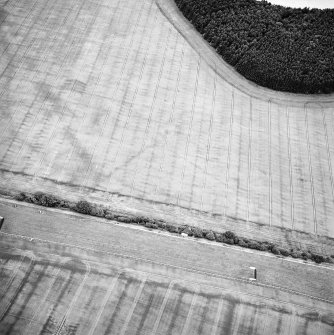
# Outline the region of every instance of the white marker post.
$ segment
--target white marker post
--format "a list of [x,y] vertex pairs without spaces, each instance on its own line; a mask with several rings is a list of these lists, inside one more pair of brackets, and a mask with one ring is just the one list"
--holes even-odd
[[249,280],[254,281],[258,280],[257,279],[257,271],[255,267],[249,267],[252,271],[253,269],[253,278],[249,278]]
[[1,230],[4,220],[4,218],[0,216],[0,230]]

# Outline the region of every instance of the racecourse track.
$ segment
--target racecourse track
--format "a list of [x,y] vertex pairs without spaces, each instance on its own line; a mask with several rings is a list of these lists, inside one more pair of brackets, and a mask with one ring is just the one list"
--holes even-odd
[[[269,334],[283,335],[302,334],[317,335],[332,334],[334,326],[334,273],[333,268],[298,262],[246,252],[242,249],[230,248],[209,244],[203,244],[191,239],[174,238],[168,235],[139,230],[97,219],[48,210],[42,211],[33,206],[6,206],[2,204],[0,210],[7,218],[0,236],[0,334],[85,334],[89,335],[116,334],[213,334]],[[257,282],[249,280],[254,276],[250,265],[256,266],[258,270]]]
[[137,0],[21,0],[0,0],[0,186],[3,192],[31,191],[40,190],[75,199],[84,197],[99,202],[108,203],[127,211],[142,211],[151,215],[172,216],[176,221],[189,222],[217,229],[230,229],[249,237],[301,241],[290,230],[308,233],[308,239],[334,236],[334,187],[333,176],[334,154],[334,135],[333,96],[308,96],[279,93],[261,88],[246,81],[224,63],[181,16],[171,1]]

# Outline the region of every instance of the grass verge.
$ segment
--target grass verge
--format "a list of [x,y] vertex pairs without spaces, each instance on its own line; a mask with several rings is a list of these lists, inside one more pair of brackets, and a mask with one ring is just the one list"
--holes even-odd
[[288,250],[270,242],[253,240],[241,237],[230,231],[222,233],[189,225],[179,225],[171,224],[162,220],[158,220],[143,216],[128,215],[124,213],[120,214],[107,207],[99,205],[83,200],[75,203],[52,195],[41,192],[31,193],[22,192],[13,197],[17,200],[46,207],[69,209],[82,214],[94,216],[129,224],[134,224],[143,226],[149,229],[157,229],[175,234],[185,234],[196,238],[228,244],[261,251],[266,251],[282,257],[291,257],[306,260],[311,260],[317,263],[334,263],[334,255],[331,256],[321,255],[308,250],[292,249]]

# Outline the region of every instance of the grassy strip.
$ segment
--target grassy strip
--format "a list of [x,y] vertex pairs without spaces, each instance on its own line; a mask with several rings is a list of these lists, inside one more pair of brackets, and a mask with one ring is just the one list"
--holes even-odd
[[212,241],[233,245],[237,245],[246,248],[270,252],[276,255],[289,256],[305,260],[312,260],[317,263],[327,262],[328,263],[334,263],[334,254],[330,257],[314,253],[311,251],[306,251],[298,249],[284,249],[273,243],[269,242],[257,241],[241,237],[230,231],[221,233],[188,225],[174,225],[161,220],[152,219],[144,216],[136,216],[124,214],[120,214],[108,208],[85,201],[80,201],[75,203],[47,194],[41,192],[37,192],[33,194],[21,192],[14,199],[47,207],[60,208],[64,208],[72,210],[82,214],[94,216],[129,224],[138,224],[146,227],[150,229],[157,229],[177,234],[186,234],[198,238],[203,238]]

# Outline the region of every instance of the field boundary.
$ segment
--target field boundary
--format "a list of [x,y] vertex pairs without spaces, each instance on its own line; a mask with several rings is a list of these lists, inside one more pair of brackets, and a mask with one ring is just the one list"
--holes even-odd
[[[103,251],[92,248],[61,242],[57,242],[50,240],[46,240],[38,238],[34,238],[37,242],[52,244],[89,251],[100,253],[133,260],[176,269],[211,277],[220,278],[227,280],[236,281],[259,287],[274,289],[278,289],[287,293],[291,293],[296,295],[305,297],[334,305],[334,301],[314,296],[278,285],[268,284],[250,280],[245,278],[228,275],[220,273],[210,272],[194,268],[184,266],[180,266],[134,256],[118,253],[107,251]],[[173,279],[172,282],[183,283],[181,282],[190,283],[195,286],[197,285],[210,287],[213,288],[218,288],[223,291],[234,292],[233,290],[222,288],[213,284],[209,284],[199,280],[192,280],[179,278],[175,279],[169,275],[167,275],[168,278]],[[148,275],[146,274],[153,274],[154,276],[166,278],[166,276],[152,272],[140,270],[135,270],[127,268],[122,268],[117,272],[116,277],[119,273],[132,272]],[[100,262],[84,259],[84,263],[87,268],[86,274],[90,272],[91,266],[88,264],[101,264],[107,266],[111,265],[107,262]],[[30,238],[26,236],[0,232],[0,236],[4,235],[12,238],[16,238],[26,240],[30,240]],[[312,310],[314,309],[305,305],[288,302],[291,304]],[[276,301],[276,298],[264,297],[261,295],[265,300]],[[252,296],[258,296],[257,294],[249,293],[243,293],[243,295]],[[327,270],[334,271],[334,268],[325,267]],[[58,254],[48,253],[53,256],[59,256]],[[16,251],[23,251],[19,248],[15,248]],[[30,259],[35,260],[34,255],[32,258],[28,257]],[[287,303],[284,299],[279,301]]]
[[231,231],[227,231],[223,233],[212,230],[204,229],[190,225],[171,224],[163,220],[156,220],[152,218],[144,216],[137,216],[120,214],[105,206],[98,205],[85,201],[80,201],[76,203],[40,192],[32,194],[22,192],[14,198],[16,200],[50,208],[60,208],[69,210],[83,214],[133,225],[140,225],[148,229],[156,229],[187,237],[192,236],[199,239],[205,239],[214,242],[222,243],[239,246],[243,248],[253,249],[261,251],[267,252],[284,257],[291,256],[296,259],[311,260],[317,263],[334,263],[334,255],[323,254],[315,253],[309,250],[304,249],[292,249],[288,250],[277,244],[265,241],[259,241],[255,239],[250,240],[242,236],[237,235]]
[[183,15],[173,0],[155,0],[158,7],[161,12],[165,17],[174,27],[194,50],[210,67],[221,78],[236,89],[256,99],[264,101],[269,100],[274,103],[280,105],[284,105],[288,103],[291,106],[297,106],[301,107],[306,103],[329,103],[334,105],[334,93],[330,94],[311,95],[301,94],[297,94],[272,90],[258,85],[250,81],[237,72],[231,65],[227,64],[215,50],[205,41],[201,35]]

